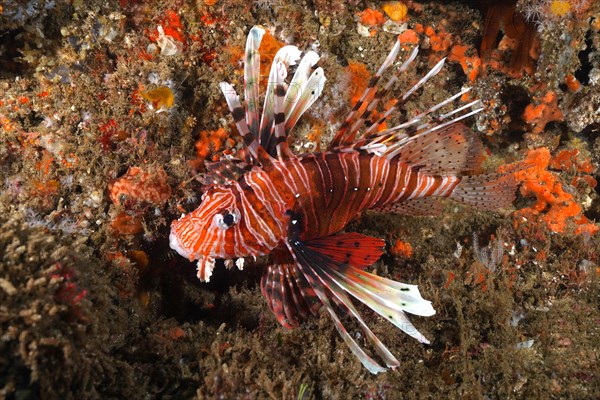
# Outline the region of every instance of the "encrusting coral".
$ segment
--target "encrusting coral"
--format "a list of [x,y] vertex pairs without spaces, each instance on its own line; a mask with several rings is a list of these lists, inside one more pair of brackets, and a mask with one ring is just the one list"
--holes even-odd
[[[535,197],[535,202],[529,206],[517,210],[514,215],[514,224],[517,229],[533,224],[542,223],[553,233],[565,233],[569,228],[573,229],[575,234],[594,235],[600,228],[583,215],[581,205],[577,202],[572,194],[566,191],[555,173],[547,170],[550,165],[559,166],[564,165],[564,161],[552,159],[550,152],[546,147],[529,151],[523,165],[526,167],[516,172],[516,177],[521,183],[521,194],[527,197],[531,196]],[[583,163],[583,170],[591,172],[589,164]]]
[[532,125],[531,132],[535,134],[543,132],[546,126],[549,122],[560,121],[564,119],[563,113],[558,106],[558,99],[556,94],[552,91],[547,91],[536,103],[528,104],[523,113],[523,121]]
[[167,181],[167,175],[162,167],[154,168],[150,168],[130,167],[124,175],[109,185],[109,196],[113,203],[121,206],[125,206],[143,203],[148,203],[157,207],[164,205],[171,195],[171,189]]

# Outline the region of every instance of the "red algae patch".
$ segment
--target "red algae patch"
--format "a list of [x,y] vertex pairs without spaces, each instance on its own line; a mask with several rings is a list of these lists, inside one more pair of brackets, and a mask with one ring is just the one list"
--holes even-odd
[[198,167],[206,160],[213,161],[217,161],[223,151],[231,148],[235,142],[230,136],[229,132],[223,128],[220,128],[216,130],[204,130],[200,132],[200,138],[195,142],[196,158],[193,162],[194,167]]
[[368,8],[363,11],[357,14],[359,17],[361,23],[367,26],[375,26],[382,25],[385,21],[384,14],[380,11]]
[[455,45],[451,48],[448,60],[451,61],[459,62],[463,70],[470,82],[474,82],[479,74],[481,67],[481,59],[477,56],[476,51],[473,47],[465,45]]
[[366,65],[357,61],[350,60],[346,68],[346,72],[349,74],[351,83],[349,92],[350,104],[353,106],[358,102],[367,86],[371,75],[366,66]]
[[112,202],[117,205],[124,206],[132,204],[145,202],[157,206],[162,206],[171,197],[171,189],[167,181],[167,176],[165,172],[162,168],[150,168],[144,169],[137,167],[130,167],[126,174],[109,185],[109,196]]
[[394,244],[390,250],[391,254],[397,257],[402,258],[410,258],[413,254],[413,249],[410,243],[397,239],[394,243]]

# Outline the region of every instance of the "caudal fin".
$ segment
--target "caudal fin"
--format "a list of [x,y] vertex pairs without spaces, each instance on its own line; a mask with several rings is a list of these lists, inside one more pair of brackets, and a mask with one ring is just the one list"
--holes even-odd
[[450,196],[453,200],[485,210],[496,210],[500,208],[509,208],[515,199],[517,182],[514,173],[493,173],[474,176],[470,176],[462,177],[460,182],[454,189]]

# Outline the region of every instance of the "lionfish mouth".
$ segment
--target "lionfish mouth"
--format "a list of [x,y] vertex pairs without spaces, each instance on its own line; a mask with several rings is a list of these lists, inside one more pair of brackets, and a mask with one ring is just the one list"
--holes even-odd
[[[169,241],[170,247],[182,256],[190,260],[190,261],[197,260],[197,274],[199,279],[204,282],[208,282],[209,281],[215,266],[215,258],[209,255],[199,255],[191,252],[184,247],[180,242],[178,237],[172,231],[169,236]],[[230,258],[224,258],[224,263],[227,268],[231,268],[235,265],[239,270],[243,270],[245,259],[243,258],[236,258],[235,260]]]
[[169,236],[169,244],[171,248],[172,249],[182,256],[191,260],[195,258],[192,253],[183,246],[181,244],[178,237],[177,236],[172,230]]

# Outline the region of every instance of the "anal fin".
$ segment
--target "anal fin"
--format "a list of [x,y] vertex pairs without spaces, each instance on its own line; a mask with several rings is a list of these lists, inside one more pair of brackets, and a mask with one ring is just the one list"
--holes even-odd
[[419,198],[407,200],[400,202],[373,209],[376,211],[383,212],[389,212],[409,216],[435,216],[440,214],[442,210],[442,204],[440,198],[430,197],[423,198]]

